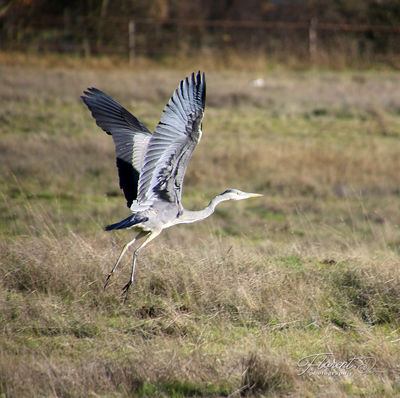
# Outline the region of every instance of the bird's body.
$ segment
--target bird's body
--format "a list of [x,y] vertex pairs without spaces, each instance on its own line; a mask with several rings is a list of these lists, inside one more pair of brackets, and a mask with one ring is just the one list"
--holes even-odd
[[181,202],[182,186],[185,172],[192,153],[200,139],[202,134],[201,127],[205,104],[205,77],[199,73],[195,76],[194,74],[182,81],[165,107],[160,120],[153,134],[140,121],[107,95],[93,87],[84,92],[83,100],[90,110],[98,125],[108,134],[112,135],[115,145],[120,185],[124,192],[128,206],[132,212],[130,216],[120,222],[107,226],[105,230],[132,228],[139,234],[131,241],[125,245],[118,260],[106,279],[105,287],[120,262],[127,249],[139,238],[146,237],[144,241],[134,252],[130,281],[123,287],[126,294],[134,278],[136,259],[141,249],[160,234],[162,230],[177,224],[200,221],[211,215],[219,203],[226,200],[239,200],[262,195],[246,193],[235,189],[229,189],[212,199],[207,207],[199,211],[185,210]]

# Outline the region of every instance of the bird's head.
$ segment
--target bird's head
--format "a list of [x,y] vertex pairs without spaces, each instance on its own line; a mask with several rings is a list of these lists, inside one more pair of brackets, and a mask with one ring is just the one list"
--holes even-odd
[[219,195],[223,200],[241,200],[251,198],[264,196],[262,194],[252,193],[248,193],[241,191],[237,189],[227,189],[226,191]]

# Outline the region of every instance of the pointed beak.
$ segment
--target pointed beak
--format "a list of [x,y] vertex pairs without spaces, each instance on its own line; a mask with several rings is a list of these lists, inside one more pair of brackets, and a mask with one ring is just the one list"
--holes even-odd
[[262,194],[252,193],[247,193],[246,197],[249,198],[261,197],[263,196]]

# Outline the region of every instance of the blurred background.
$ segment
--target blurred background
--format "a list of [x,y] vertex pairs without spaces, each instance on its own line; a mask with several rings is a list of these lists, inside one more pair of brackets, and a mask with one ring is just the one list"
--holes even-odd
[[271,59],[285,62],[321,64],[331,66],[385,64],[399,66],[400,2],[395,0],[250,0],[246,1],[232,0],[204,1],[196,0],[188,2],[179,0],[87,0],[83,1],[1,0],[0,5],[0,49],[36,52],[51,52],[84,55],[120,55],[133,61],[136,57],[144,56],[153,58],[202,55],[213,56],[224,59],[229,56],[247,53],[263,55]]

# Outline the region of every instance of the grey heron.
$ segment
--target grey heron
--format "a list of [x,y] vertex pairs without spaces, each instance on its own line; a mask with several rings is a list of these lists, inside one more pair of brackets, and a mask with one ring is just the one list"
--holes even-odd
[[106,227],[106,231],[128,228],[132,228],[137,231],[136,237],[125,245],[117,261],[105,280],[105,288],[129,247],[142,237],[146,239],[134,250],[130,279],[123,289],[123,294],[127,293],[134,279],[137,258],[141,250],[165,229],[177,224],[191,223],[205,219],[212,214],[219,203],[229,200],[240,200],[263,195],[252,193],[248,193],[235,189],[228,189],[211,200],[203,210],[193,211],[184,209],[181,198],[184,175],[191,156],[202,135],[202,120],[205,108],[206,86],[204,73],[199,72],[182,80],[163,110],[160,121],[153,134],[134,116],[106,94],[95,88],[88,88],[81,98],[88,107],[98,126],[113,138],[116,154],[116,163],[118,170],[120,187],[123,191],[132,214],[124,220]]

